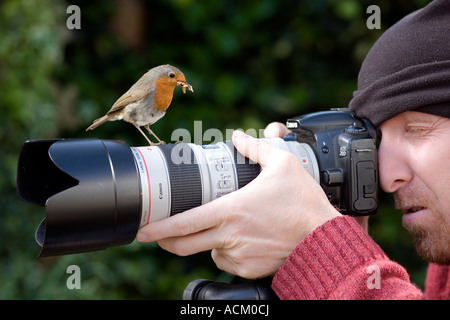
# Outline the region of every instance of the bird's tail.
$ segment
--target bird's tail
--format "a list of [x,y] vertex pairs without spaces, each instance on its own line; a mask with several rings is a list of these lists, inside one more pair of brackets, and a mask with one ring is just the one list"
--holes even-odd
[[107,115],[104,116],[95,120],[92,125],[87,128],[86,131],[93,130],[110,119]]

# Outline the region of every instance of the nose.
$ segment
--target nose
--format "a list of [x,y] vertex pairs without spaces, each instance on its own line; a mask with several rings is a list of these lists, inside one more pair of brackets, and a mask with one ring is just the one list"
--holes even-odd
[[396,141],[396,138],[383,133],[382,139],[378,149],[379,176],[381,189],[382,188],[385,192],[392,193],[409,183],[413,178],[413,173],[409,164],[409,159],[408,150],[406,150],[405,144],[400,141]]

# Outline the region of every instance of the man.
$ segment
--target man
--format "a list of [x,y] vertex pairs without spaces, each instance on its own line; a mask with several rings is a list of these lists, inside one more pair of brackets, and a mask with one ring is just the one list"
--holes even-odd
[[[380,184],[384,191],[394,194],[396,208],[403,211],[403,225],[414,237],[417,250],[430,264],[423,294],[411,281],[404,268],[390,260],[353,218],[341,215],[328,201],[322,189],[303,168],[292,154],[277,149],[260,140],[254,139],[238,131],[233,134],[233,143],[240,152],[260,164],[263,169],[260,175],[246,186],[235,192],[202,206],[151,224],[141,229],[138,234],[138,241],[158,241],[161,247],[180,256],[212,249],[212,257],[219,268],[248,279],[274,275],[272,287],[281,299],[450,299],[450,193],[448,186],[450,179],[450,45],[450,1],[435,0],[423,9],[409,15],[390,28],[376,43],[364,61],[358,79],[358,88],[350,105],[359,116],[368,118],[377,126],[381,139],[379,150],[379,164]],[[267,136],[282,136],[288,132],[284,126],[274,123],[265,128]]]

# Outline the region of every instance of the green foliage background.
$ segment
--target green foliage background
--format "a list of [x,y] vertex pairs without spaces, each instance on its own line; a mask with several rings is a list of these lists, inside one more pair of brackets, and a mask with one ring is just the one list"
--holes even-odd
[[[189,257],[180,258],[163,251],[154,244],[133,244],[92,253],[37,259],[38,247],[34,241],[34,230],[45,214],[45,209],[21,201],[16,194],[16,167],[21,145],[27,140],[59,137],[78,138],[94,137],[125,140],[129,145],[145,145],[143,138],[131,125],[119,122],[110,122],[89,133],[84,130],[96,118],[104,114],[119,96],[145,72],[156,65],[169,63],[180,68],[194,87],[196,93],[183,95],[177,90],[168,114],[151,128],[165,141],[171,141],[171,132],[177,128],[186,128],[192,132],[194,120],[201,120],[203,129],[262,128],[271,121],[284,121],[290,117],[308,112],[346,106],[355,89],[359,67],[367,51],[384,30],[408,13],[427,4],[426,0],[367,1],[347,0],[320,0],[274,1],[270,0],[228,1],[159,0],[145,1],[119,1],[3,0],[0,4],[0,182],[0,299],[179,299],[188,282],[197,278],[228,280],[232,278],[216,269],[207,252]],[[423,288],[426,264],[416,255],[410,236],[400,227],[400,214],[392,210],[391,196],[383,195],[380,213],[371,219],[370,233],[392,259],[399,261],[410,273],[413,281]],[[68,290],[66,268],[73,263],[81,268],[82,290]],[[72,3],[81,8],[81,30],[68,30],[66,26],[67,8]],[[368,30],[366,7],[376,3],[381,9],[381,30]]]

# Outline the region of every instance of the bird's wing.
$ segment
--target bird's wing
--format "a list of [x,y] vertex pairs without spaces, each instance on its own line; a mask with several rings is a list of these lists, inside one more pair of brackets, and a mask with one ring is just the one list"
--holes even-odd
[[128,104],[139,101],[145,98],[149,93],[148,91],[143,88],[139,90],[135,86],[134,88],[132,87],[117,100],[108,112],[107,115],[109,115],[116,112],[121,110],[127,106]]
[[107,115],[109,115],[116,112],[121,110],[129,104],[140,100],[144,97],[144,94],[140,95],[137,95],[133,93],[127,92],[124,94],[118,99],[107,113]]

